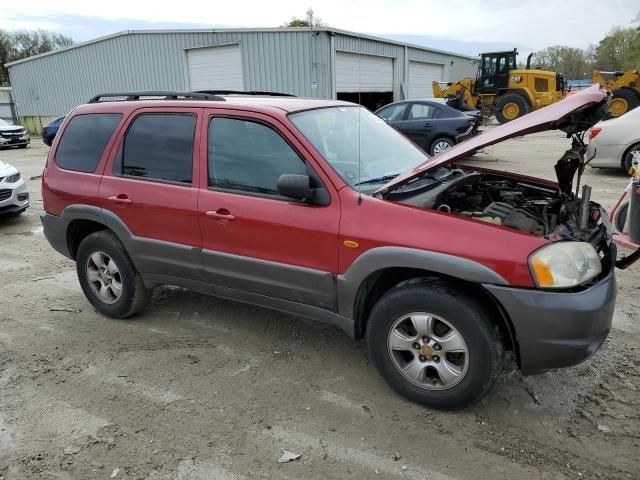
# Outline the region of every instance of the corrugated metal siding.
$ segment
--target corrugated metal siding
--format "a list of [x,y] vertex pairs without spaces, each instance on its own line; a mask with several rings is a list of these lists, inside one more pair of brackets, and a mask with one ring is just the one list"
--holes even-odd
[[465,57],[446,54],[413,48],[409,47],[409,60],[425,62],[429,63],[442,64],[444,67],[443,81],[456,81],[466,77],[475,77],[477,69],[477,62]]
[[[279,91],[310,97],[331,97],[331,89],[329,72],[330,60],[329,38],[327,32],[315,32],[313,37],[308,30],[297,32],[180,32],[134,33],[111,38],[11,66],[10,75],[19,115],[24,116],[47,115],[61,115],[99,93],[119,91],[152,90],[187,90],[184,49],[240,42],[242,52],[245,90]],[[317,87],[312,89],[312,80],[317,82]]]
[[[19,116],[60,116],[98,93],[139,90],[187,90],[185,49],[234,43],[241,45],[245,90],[281,91],[301,96],[330,98],[332,94],[331,84],[336,73],[330,71],[335,52],[331,51],[330,33],[326,31],[312,32],[303,28],[299,31],[199,31],[136,32],[112,37],[11,66],[10,75]],[[405,98],[408,69],[405,51],[410,60],[444,64],[444,80],[453,80],[475,74],[475,67],[469,59],[341,33],[331,33],[334,37],[335,50],[390,57],[394,59],[394,99]]]

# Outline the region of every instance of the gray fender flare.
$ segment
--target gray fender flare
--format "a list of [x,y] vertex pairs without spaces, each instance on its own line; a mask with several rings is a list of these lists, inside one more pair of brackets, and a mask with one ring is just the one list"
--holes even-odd
[[117,215],[112,212],[94,206],[84,205],[70,205],[63,210],[61,217],[70,224],[74,220],[90,220],[104,225],[114,232],[123,243],[127,244],[133,236],[131,232]]
[[419,269],[445,275],[469,282],[481,284],[508,285],[507,281],[500,275],[484,265],[472,260],[442,253],[403,247],[377,247],[369,250],[358,257],[344,274],[338,276],[338,296],[339,314],[354,319],[356,296],[361,285],[372,273],[388,268],[408,268]]

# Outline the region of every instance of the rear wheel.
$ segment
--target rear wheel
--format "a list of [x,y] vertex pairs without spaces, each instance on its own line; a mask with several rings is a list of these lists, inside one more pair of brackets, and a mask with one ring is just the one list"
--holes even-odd
[[496,110],[496,119],[502,124],[506,123],[529,113],[529,104],[523,96],[518,94],[507,94],[500,98],[497,103]]
[[449,138],[445,137],[440,137],[433,141],[430,146],[429,152],[432,156],[437,155],[449,149],[455,145],[455,141]]
[[372,309],[367,328],[367,341],[369,353],[373,363],[390,386],[405,398],[432,408],[444,410],[457,410],[469,406],[484,396],[496,381],[501,367],[503,348],[498,330],[483,307],[471,297],[463,294],[442,282],[424,282],[407,284],[395,287],[385,294]]
[[84,294],[93,306],[100,312],[112,318],[126,318],[142,310],[150,297],[151,291],[145,288],[141,276],[136,270],[125,250],[124,246],[112,232],[102,230],[88,235],[79,245],[76,260],[77,275]]
[[615,118],[620,116],[631,110],[640,106],[640,96],[629,88],[618,88],[612,91],[612,97],[609,103],[609,109],[608,118]]

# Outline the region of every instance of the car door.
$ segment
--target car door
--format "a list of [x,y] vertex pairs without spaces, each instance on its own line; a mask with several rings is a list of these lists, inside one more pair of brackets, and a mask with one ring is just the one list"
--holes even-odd
[[141,272],[186,278],[198,277],[201,237],[196,212],[198,189],[198,159],[199,151],[196,147],[199,131],[198,115],[203,109],[189,108],[145,108],[134,112],[127,121],[122,138],[105,170],[99,193],[103,208],[124,224],[130,233],[124,232],[127,249]]
[[427,151],[430,144],[437,132],[436,124],[440,122],[434,119],[435,106],[425,103],[411,103],[406,114],[406,118],[398,124],[398,128],[406,135],[418,145]]
[[407,107],[410,105],[407,103],[397,103],[386,106],[376,112],[376,115],[384,119],[387,123],[401,131],[402,131],[403,121],[405,119]]
[[[202,175],[198,203],[198,217],[203,238],[202,263],[205,274],[218,294],[236,297],[242,292],[333,309],[337,303],[335,281],[338,265],[338,234],[340,207],[337,194],[323,172],[305,158],[305,148],[286,127],[271,117],[256,113],[211,109],[206,112],[201,149]],[[279,177],[284,174],[311,174],[328,190],[330,202],[321,206],[292,200],[279,195],[276,186]]]

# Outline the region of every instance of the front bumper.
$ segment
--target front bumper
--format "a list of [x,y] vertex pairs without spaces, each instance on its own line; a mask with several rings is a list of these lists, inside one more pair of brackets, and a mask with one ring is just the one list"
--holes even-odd
[[0,148],[7,147],[26,145],[30,144],[30,136],[27,132],[23,135],[19,136],[4,136],[0,135]]
[[24,211],[29,207],[29,194],[24,180],[20,179],[18,182],[8,183],[4,182],[0,182],[0,215],[7,214],[12,214]]
[[613,269],[609,274],[594,285],[581,292],[556,292],[522,289],[489,285],[484,286],[502,306],[511,321],[519,354],[520,367],[524,375],[540,373],[550,369],[567,367],[579,364],[593,355],[604,342],[611,328],[617,289]]

